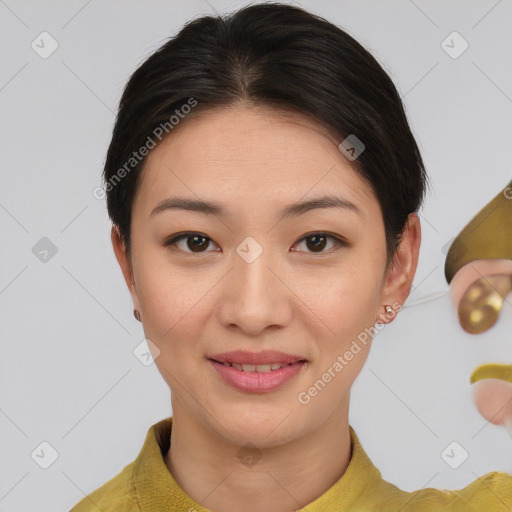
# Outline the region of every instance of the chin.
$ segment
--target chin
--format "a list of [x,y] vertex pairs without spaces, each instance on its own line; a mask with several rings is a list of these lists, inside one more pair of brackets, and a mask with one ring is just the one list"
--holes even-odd
[[268,448],[280,445],[301,434],[295,430],[304,425],[303,419],[299,421],[296,414],[290,409],[285,410],[280,406],[278,411],[273,407],[264,406],[256,407],[248,402],[246,406],[236,403],[233,407],[233,413],[227,410],[217,418],[217,422],[212,425],[219,434],[228,441],[240,445],[250,443],[261,448]]

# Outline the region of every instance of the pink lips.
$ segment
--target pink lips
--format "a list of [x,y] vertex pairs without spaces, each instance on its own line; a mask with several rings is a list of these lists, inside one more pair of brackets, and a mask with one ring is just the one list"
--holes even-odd
[[[273,391],[281,386],[298,374],[306,361],[305,357],[292,355],[276,351],[262,351],[257,353],[245,351],[234,351],[213,355],[208,357],[209,361],[225,382],[237,389],[244,392],[263,393]],[[246,371],[240,370],[232,366],[228,366],[223,363],[251,364],[252,365],[268,365],[278,363],[287,365],[277,369],[266,372]]]
[[[246,372],[210,359],[210,362],[226,383],[241,391],[256,393],[264,393],[272,391],[280,387],[294,377],[302,368],[305,362],[295,362],[281,368],[267,372]],[[258,363],[261,364],[271,364],[269,363]],[[245,364],[253,364],[251,363],[242,363]]]
[[223,362],[245,364],[252,364],[256,365],[278,363],[293,363],[306,360],[306,358],[301,356],[287,354],[282,352],[272,350],[268,350],[257,352],[252,352],[240,350],[227,352],[212,355],[206,357],[222,363]]

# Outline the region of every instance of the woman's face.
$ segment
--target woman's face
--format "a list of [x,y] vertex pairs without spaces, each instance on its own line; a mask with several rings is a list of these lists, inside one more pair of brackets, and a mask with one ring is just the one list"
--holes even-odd
[[[302,116],[280,114],[268,109],[237,106],[185,120],[148,156],[133,207],[131,224],[133,285],[118,239],[113,235],[114,246],[136,308],[140,309],[145,335],[158,349],[155,363],[171,389],[174,413],[179,408],[228,441],[244,443],[249,440],[260,447],[275,445],[313,432],[334,415],[348,418],[349,389],[367,359],[371,338],[363,335],[383,313],[383,304],[403,301],[406,291],[390,296],[385,275],[386,250],[384,224],[377,198],[322,128]],[[306,359],[292,378],[272,389],[254,387],[246,391],[227,383],[210,357],[238,349],[252,353],[273,350]],[[217,204],[222,210],[215,213],[177,208],[154,209],[164,202],[177,197]],[[296,208],[287,215],[282,215],[290,206],[325,196],[339,197],[342,207]],[[184,231],[193,233],[169,246],[165,241]],[[262,386],[268,385],[269,374],[264,374]]]

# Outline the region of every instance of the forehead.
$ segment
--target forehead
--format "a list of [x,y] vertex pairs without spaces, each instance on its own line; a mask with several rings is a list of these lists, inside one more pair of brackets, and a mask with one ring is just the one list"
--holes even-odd
[[136,202],[146,215],[155,204],[171,195],[187,195],[198,198],[214,197],[226,204],[243,201],[246,206],[270,206],[266,201],[277,204],[292,202],[301,198],[338,191],[364,210],[375,208],[376,199],[370,185],[362,179],[339,149],[336,137],[315,121],[298,113],[274,110],[267,107],[238,106],[206,111],[195,117],[185,118],[147,157],[142,173],[140,186]]

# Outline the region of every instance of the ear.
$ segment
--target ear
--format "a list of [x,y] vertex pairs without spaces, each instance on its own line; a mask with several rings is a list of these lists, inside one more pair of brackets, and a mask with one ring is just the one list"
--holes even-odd
[[420,221],[417,213],[410,213],[406,225],[404,229],[402,239],[397,249],[393,262],[391,263],[384,280],[381,296],[381,305],[391,305],[393,309],[393,313],[388,316],[384,314],[379,316],[379,321],[383,323],[389,323],[395,318],[397,311],[403,304],[409,295],[418,263],[421,240],[421,230]]
[[131,260],[127,257],[126,248],[123,242],[118,226],[113,225],[111,231],[111,240],[116,258],[120,266],[126,283],[130,292],[132,299],[134,308],[140,311],[141,309],[135,285],[135,282]]

